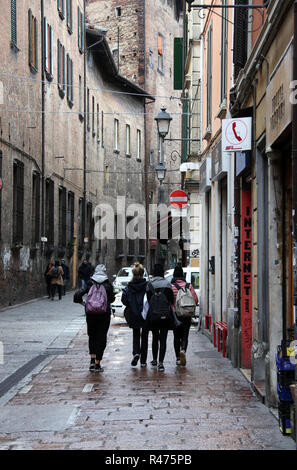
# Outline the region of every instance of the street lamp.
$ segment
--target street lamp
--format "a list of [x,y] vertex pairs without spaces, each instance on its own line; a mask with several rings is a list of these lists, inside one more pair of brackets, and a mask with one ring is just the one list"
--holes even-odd
[[161,185],[162,183],[165,178],[166,173],[166,169],[162,162],[160,162],[156,168],[155,170],[157,175],[159,181]]
[[162,107],[160,112],[159,113],[155,118],[157,125],[158,133],[163,140],[164,140],[169,131],[169,129],[172,118],[169,113],[166,112],[166,108]]

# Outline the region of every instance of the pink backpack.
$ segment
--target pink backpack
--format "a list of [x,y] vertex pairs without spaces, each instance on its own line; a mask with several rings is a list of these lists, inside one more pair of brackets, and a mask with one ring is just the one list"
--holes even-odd
[[94,284],[91,288],[87,296],[85,309],[87,314],[101,314],[106,313],[107,309],[107,296],[106,291],[103,285],[96,285]]

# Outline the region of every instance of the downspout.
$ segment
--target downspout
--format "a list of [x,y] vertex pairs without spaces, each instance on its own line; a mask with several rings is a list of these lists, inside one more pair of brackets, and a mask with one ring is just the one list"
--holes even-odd
[[[45,237],[45,83],[44,60],[44,4],[44,0],[41,0],[41,84],[42,112],[41,149],[41,157],[42,161],[41,166],[41,226],[41,237]],[[44,242],[41,242],[41,255],[44,256]]]
[[85,221],[86,213],[86,171],[87,149],[87,144],[86,140],[87,134],[87,91],[86,87],[87,83],[86,72],[87,51],[86,42],[86,0],[84,0],[84,5],[83,9],[84,13],[84,27],[83,31],[84,39],[84,94],[84,127],[83,150],[83,194],[82,217],[82,242],[84,245],[85,231],[85,227],[86,219]]
[[[295,324],[294,327],[294,337],[297,342],[297,273],[296,269],[297,263],[297,175],[297,104],[295,103],[292,107],[292,164],[293,186],[292,190],[293,224],[293,265],[294,269],[293,274],[293,300]],[[293,50],[293,80],[297,80],[297,0],[294,1],[294,27]],[[295,431],[296,437],[295,439],[297,447],[297,428],[296,424],[297,420],[297,393],[295,387]],[[297,382],[297,364],[295,364],[295,385]],[[296,358],[296,351],[295,356]]]
[[[146,112],[147,108],[146,103],[146,99],[145,97],[143,102],[144,112],[144,148],[145,152],[144,167],[144,186],[145,198],[146,230],[145,249],[146,263],[147,269],[150,270],[151,261],[150,258],[149,233],[149,197],[148,178],[148,174],[150,154],[150,150],[147,145],[147,118]],[[143,3],[143,17],[144,25],[143,23],[144,31],[144,76],[143,87],[146,91],[146,26],[146,15],[145,0]]]

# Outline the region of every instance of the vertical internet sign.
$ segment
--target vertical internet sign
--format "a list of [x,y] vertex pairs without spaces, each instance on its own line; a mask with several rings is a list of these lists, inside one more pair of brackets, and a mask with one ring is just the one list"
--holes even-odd
[[251,366],[252,331],[252,227],[251,204],[251,190],[242,190],[241,195],[241,275],[241,353],[241,367],[249,369]]

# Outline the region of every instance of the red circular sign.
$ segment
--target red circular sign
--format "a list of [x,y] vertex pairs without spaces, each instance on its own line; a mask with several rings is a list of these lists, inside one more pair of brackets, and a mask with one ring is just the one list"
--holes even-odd
[[181,190],[177,190],[173,192],[172,192],[169,198],[169,201],[173,208],[180,209],[181,209],[186,206],[188,202],[188,198],[186,192],[185,192]]

